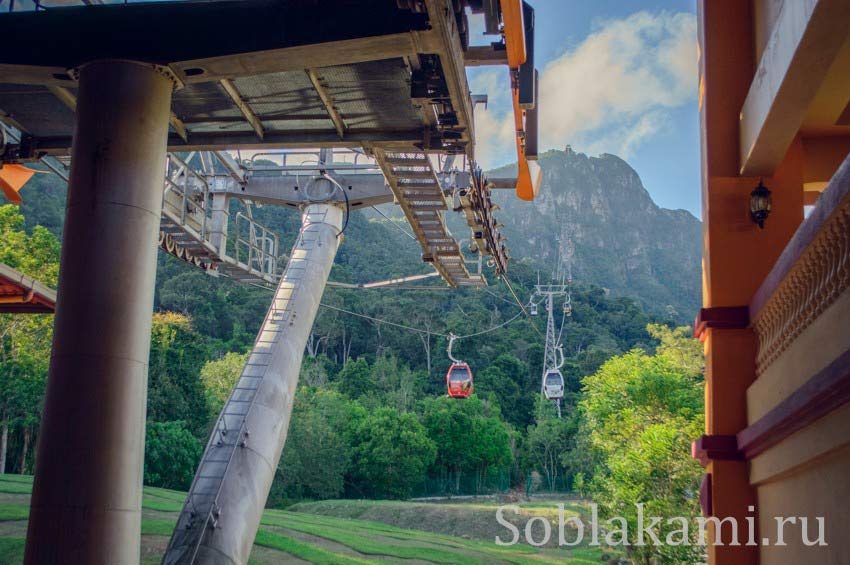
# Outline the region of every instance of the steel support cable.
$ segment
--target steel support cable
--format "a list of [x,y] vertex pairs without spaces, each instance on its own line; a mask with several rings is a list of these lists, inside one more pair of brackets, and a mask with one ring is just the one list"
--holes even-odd
[[563,311],[562,316],[562,320],[556,343],[560,344],[564,328],[566,321],[566,311]]
[[[319,303],[321,307],[336,311],[368,320],[373,322],[387,325],[423,334],[428,334],[440,337],[444,337],[448,338],[449,334],[425,330],[377,318],[323,303]],[[528,315],[524,308],[520,306],[523,309],[514,316],[506,321],[500,324],[481,331],[456,337],[455,339],[465,339],[482,335],[492,332],[506,326],[516,320],[523,314]],[[275,290],[269,287],[249,282],[244,283],[272,292]],[[540,335],[539,330],[535,327],[535,331]]]
[[490,295],[500,300],[513,306],[516,306],[516,303],[514,301],[510,300],[498,295],[487,288],[485,287],[481,287],[483,288],[479,289]]
[[[419,333],[449,338],[449,334],[441,333],[408,326],[366,315],[323,303],[320,303],[322,307],[326,308],[379,323]],[[481,331],[460,336],[455,336],[455,340],[470,338],[492,332],[509,324],[518,318],[523,313],[519,312],[515,316],[500,324]]]
[[324,171],[322,171],[321,176],[330,182],[340,191],[344,198],[345,204],[345,219],[342,227],[337,236],[338,238],[342,236],[348,226],[351,211],[350,208],[350,200],[344,188],[332,177]]
[[389,217],[376,207],[377,206],[372,205],[371,208],[373,209],[384,218],[389,221],[389,223],[395,227],[400,231],[411,239],[417,241],[415,236],[405,230]]
[[546,340],[538,328],[534,325],[532,320],[530,316],[522,302],[519,298],[506,274],[502,274],[502,277],[506,285],[516,301],[517,305],[521,308],[522,312],[531,323],[532,327],[541,339]]

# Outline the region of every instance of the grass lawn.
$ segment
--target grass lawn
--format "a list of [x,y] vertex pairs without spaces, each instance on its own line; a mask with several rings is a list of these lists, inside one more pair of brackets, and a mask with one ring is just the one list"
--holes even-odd
[[[267,510],[256,538],[250,564],[292,563],[353,564],[409,560],[419,563],[458,564],[511,564],[568,563],[585,565],[601,563],[602,552],[594,548],[583,548],[570,551],[554,548],[538,548],[527,545],[504,547],[496,545],[492,539],[477,539],[463,533],[452,535],[415,527],[401,527],[385,520],[375,519],[374,514],[390,517],[421,514],[423,527],[443,516],[445,521],[454,521],[470,512],[479,519],[494,519],[494,504],[439,504],[386,501],[330,501],[321,503],[301,503],[288,511]],[[32,477],[0,474],[0,564],[22,564]],[[141,551],[142,563],[159,563],[186,494],[180,492],[146,486],[143,499],[142,544]],[[569,512],[581,513],[582,509],[569,507]],[[549,517],[547,508],[540,508],[545,512],[539,514]]]

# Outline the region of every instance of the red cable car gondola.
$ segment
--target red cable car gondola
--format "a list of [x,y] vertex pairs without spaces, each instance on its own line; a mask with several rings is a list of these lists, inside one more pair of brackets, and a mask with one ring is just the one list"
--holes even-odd
[[449,368],[446,378],[448,395],[453,398],[468,398],[473,390],[473,384],[472,373],[468,364],[460,362],[461,363],[453,363]]
[[453,334],[449,334],[449,341],[447,349],[448,355],[453,363],[449,368],[446,377],[446,381],[448,396],[454,398],[467,398],[473,393],[473,378],[471,370],[468,364],[453,357],[451,352],[453,343],[457,336]]

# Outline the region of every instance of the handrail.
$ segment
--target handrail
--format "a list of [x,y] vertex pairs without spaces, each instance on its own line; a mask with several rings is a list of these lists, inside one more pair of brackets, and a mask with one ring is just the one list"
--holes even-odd
[[[236,262],[241,262],[240,245],[247,248],[247,259],[245,263],[249,269],[255,269],[259,272],[273,276],[277,274],[277,264],[278,236],[264,225],[254,220],[241,212],[238,212],[236,216],[235,241],[234,250]],[[242,235],[242,221],[248,225],[248,234],[247,239]],[[256,234],[259,229],[260,235]]]

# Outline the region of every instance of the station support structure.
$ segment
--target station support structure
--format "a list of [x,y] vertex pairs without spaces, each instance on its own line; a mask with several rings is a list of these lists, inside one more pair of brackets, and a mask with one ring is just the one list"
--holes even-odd
[[73,154],[74,166],[70,178],[59,278],[54,337],[43,419],[40,432],[25,555],[26,564],[136,563],[139,557],[147,379],[163,174],[173,82],[154,65],[122,61],[91,62],[80,69]]
[[224,407],[210,438],[163,560],[164,564],[234,564],[247,562],[285,442],[303,355],[340,242],[344,211],[338,203],[313,203],[303,207],[302,226],[270,308],[241,376]]

